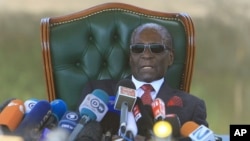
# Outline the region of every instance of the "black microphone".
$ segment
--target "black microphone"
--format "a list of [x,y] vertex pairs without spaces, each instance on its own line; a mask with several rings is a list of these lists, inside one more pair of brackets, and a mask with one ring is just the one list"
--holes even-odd
[[135,141],[135,137],[132,131],[128,130],[129,131],[126,131],[124,139],[126,141]]
[[117,85],[117,93],[115,101],[115,106],[114,104],[115,109],[120,110],[121,113],[120,118],[120,126],[119,131],[122,137],[123,136],[125,135],[128,117],[128,112],[132,110],[132,108],[134,105],[136,100],[135,87],[134,83],[131,80],[127,79],[123,79],[119,81]]
[[105,91],[98,89],[95,90],[91,93],[93,94],[88,94],[83,101],[79,107],[81,118],[79,122],[74,129],[70,135],[68,141],[74,141],[77,137],[77,136],[84,127],[88,122],[96,120],[97,122],[101,121],[103,117],[104,117],[108,110],[107,104],[109,100],[109,96],[108,95]]
[[[173,115],[171,117],[170,114],[167,118],[166,113],[166,111],[165,104],[162,99],[158,98],[156,98],[151,104],[152,109],[154,117],[155,123],[153,128],[155,136],[156,139],[158,140],[162,139],[166,140],[169,139],[169,140],[174,138],[175,137],[179,135],[180,125],[179,119],[175,117],[178,117]],[[175,131],[173,130],[174,128],[175,130]]]
[[[80,118],[80,117],[79,113],[72,111],[66,111],[59,122],[58,121],[57,127],[54,127],[51,129],[47,127],[43,128],[43,131],[42,129],[40,137],[39,141],[66,141],[69,135],[74,129],[78,122]],[[51,105],[53,105],[52,103]]]
[[173,137],[179,137],[180,135],[180,131],[181,125],[178,115],[174,114],[168,114],[166,115],[164,120],[169,122],[171,124],[172,128],[172,133]]
[[179,117],[178,118],[178,113],[175,111],[181,111],[177,109],[184,107],[183,106],[183,102],[181,97],[177,96],[173,96],[173,98],[172,96],[168,102],[166,102],[166,116],[165,120],[166,120],[170,123],[172,127],[173,133],[172,132],[173,137],[177,137],[180,136],[181,123]]
[[90,121],[90,122],[85,125],[85,126],[80,132],[77,137],[75,141],[101,141],[102,139],[102,133],[103,131],[101,126],[99,122],[95,121]]
[[52,112],[51,114],[45,122],[43,126],[41,127],[42,129],[45,128],[52,129],[56,127],[57,127],[59,121],[67,110],[67,106],[65,102],[63,100],[59,99],[56,99],[50,102],[51,108],[51,112]]
[[158,98],[157,98],[151,103],[153,104],[151,104],[154,116],[155,121],[158,121],[163,120],[169,122],[172,127],[172,136],[174,137],[178,137],[180,135],[180,131],[181,125],[179,118],[176,114],[166,114],[166,111],[169,111],[167,106],[166,108],[165,105],[165,104],[162,99]]
[[45,100],[40,100],[40,101],[36,103],[29,113],[27,114],[14,132],[14,134],[16,134],[21,136],[26,140],[35,140],[39,138],[41,129],[44,123],[48,118],[51,114],[51,106],[49,102]]
[[107,131],[105,134],[104,139],[104,141],[112,141],[112,135],[111,131]]
[[152,129],[154,122],[153,117],[152,110],[150,105],[144,105],[139,97],[137,97],[137,99],[132,111],[135,118],[136,123],[138,130],[138,134],[145,137],[147,139],[151,139],[153,135],[152,133]]

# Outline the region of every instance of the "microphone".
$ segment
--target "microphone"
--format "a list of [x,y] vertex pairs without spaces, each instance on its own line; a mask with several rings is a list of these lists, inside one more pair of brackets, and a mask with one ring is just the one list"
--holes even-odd
[[127,122],[126,131],[123,137],[126,141],[133,141],[136,139],[134,139],[138,132],[137,126],[132,112],[128,112],[127,118]]
[[61,99],[57,99],[53,100],[50,104],[51,104],[52,113],[57,119],[59,121],[67,110],[67,106],[65,102]]
[[[41,134],[40,139],[39,141],[52,141],[56,140],[61,141],[65,140],[70,133],[72,132],[80,118],[80,114],[72,111],[66,111],[59,122],[58,123],[57,127],[55,127],[52,129],[44,127],[43,130]],[[56,136],[57,136],[64,133],[64,135],[61,135],[60,138],[56,138]],[[65,136],[66,134],[66,138]]]
[[46,128],[44,127],[51,129],[57,126],[57,125],[59,121],[67,110],[67,106],[65,102],[63,100],[59,99],[56,99],[50,102],[51,108],[52,113],[51,114],[44,124],[42,128]]
[[120,110],[121,114],[120,115],[120,126],[119,130],[121,134],[125,135],[126,129],[127,124],[128,112],[132,110],[132,108],[134,105],[136,100],[135,87],[134,83],[131,80],[127,79],[123,79],[119,81],[117,85],[117,93],[115,101],[115,106],[114,104],[115,109]]
[[111,131],[107,131],[105,134],[104,139],[104,141],[112,141],[112,135]]
[[179,118],[176,114],[168,114],[166,115],[164,120],[170,123],[172,127],[172,133],[173,137],[179,137],[180,136],[180,132],[181,124]]
[[23,138],[22,138],[18,136],[14,136],[4,135],[0,135],[0,140],[3,141],[24,141]]
[[126,133],[124,137],[123,137],[125,141],[135,141],[135,138],[133,137],[135,137],[133,133],[131,133],[133,132],[129,130],[127,131],[126,132]]
[[147,105],[143,105],[143,104],[140,98],[138,96],[135,105],[132,110],[134,118],[135,118],[136,123],[138,130],[138,134],[142,136],[145,136],[146,139],[151,139],[152,137],[152,128],[154,123],[153,120],[153,115],[151,106]]
[[115,104],[116,96],[109,96],[109,100],[107,105],[108,107],[108,112],[115,113],[118,115],[120,115],[120,110],[118,110],[114,108],[115,106],[114,107]]
[[24,110],[24,105],[23,101],[18,99],[13,99],[15,100],[11,100],[5,107],[0,114],[0,126],[1,126],[4,133],[8,133],[14,131],[18,126],[22,120],[24,115],[25,109]]
[[37,102],[31,110],[24,118],[20,124],[14,132],[16,134],[21,136],[26,140],[38,139],[40,135],[39,131],[40,131],[44,123],[48,118],[51,114],[51,106],[49,102],[45,100],[41,100]]
[[2,111],[11,101],[17,99],[15,98],[12,98],[8,99],[1,103],[0,108],[0,114]]
[[165,113],[166,115],[165,110],[165,105],[162,99],[158,98],[156,98],[151,104],[152,109],[155,121],[164,120],[165,118]]
[[203,125],[199,125],[196,123],[192,121],[187,121],[189,122],[184,123],[181,128],[180,130],[180,134],[184,137],[188,137],[193,141],[215,141],[215,137],[212,130],[211,130],[205,126]]
[[157,98],[152,102],[151,107],[152,105],[152,109],[154,116],[155,121],[158,121],[163,120],[169,122],[172,127],[172,134],[174,137],[178,137],[180,133],[179,133],[181,126],[181,124],[179,118],[176,114],[167,114],[166,116],[166,111],[167,111],[169,110],[165,108],[165,104],[162,99],[158,98]]
[[120,132],[122,136],[125,134],[127,125],[128,117],[128,106],[126,102],[123,102],[121,106],[120,122]]
[[76,126],[72,132],[69,137],[69,141],[74,141],[77,136],[87,123],[94,120],[99,121],[97,122],[101,121],[105,114],[107,113],[108,109],[107,105],[109,98],[108,94],[104,91],[99,89],[97,89],[93,91],[92,94],[88,94],[83,101],[79,107],[81,118],[79,122]]
[[170,123],[166,121],[162,120],[159,120],[161,121],[157,121],[154,125],[153,128],[153,132],[155,136],[155,141],[171,141],[172,139],[172,127]]
[[69,133],[71,133],[73,131],[80,119],[80,117],[79,113],[71,111],[69,111],[65,112],[65,113],[61,119],[58,124],[58,128],[59,127],[65,130]]
[[55,128],[51,130],[47,128],[44,128],[44,129],[39,140],[37,141],[67,141],[67,138],[69,134],[66,130],[59,128]]
[[90,122],[86,124],[86,125],[81,131],[75,141],[101,141],[102,139],[102,133],[103,131],[99,122],[95,121],[90,121]]
[[24,102],[25,110],[25,115],[27,115],[35,105],[39,100],[35,99],[29,99]]

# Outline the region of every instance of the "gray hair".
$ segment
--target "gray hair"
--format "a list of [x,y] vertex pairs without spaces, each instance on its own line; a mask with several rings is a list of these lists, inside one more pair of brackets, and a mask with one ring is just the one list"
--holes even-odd
[[143,24],[134,29],[134,30],[131,36],[131,43],[135,42],[134,41],[134,37],[139,33],[145,29],[153,29],[155,30],[161,35],[163,43],[168,46],[168,47],[172,49],[172,37],[168,30],[167,29],[167,28],[161,25],[154,23],[147,23]]

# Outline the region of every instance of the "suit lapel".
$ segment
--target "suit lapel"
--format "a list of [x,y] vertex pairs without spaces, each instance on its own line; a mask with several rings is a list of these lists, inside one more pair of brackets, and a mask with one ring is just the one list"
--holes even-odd
[[169,101],[169,100],[173,95],[172,96],[173,93],[172,92],[173,90],[167,83],[165,79],[156,97],[159,98],[160,98],[165,102]]

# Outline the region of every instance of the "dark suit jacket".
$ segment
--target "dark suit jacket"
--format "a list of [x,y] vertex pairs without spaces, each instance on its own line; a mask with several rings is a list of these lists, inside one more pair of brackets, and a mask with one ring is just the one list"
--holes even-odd
[[[157,97],[162,99],[165,103],[165,106],[172,96],[177,96],[181,98],[183,103],[183,107],[174,106],[170,107],[166,107],[166,114],[177,114],[180,120],[181,124],[181,125],[186,122],[189,121],[193,121],[199,124],[204,124],[202,125],[208,126],[208,124],[206,120],[206,109],[205,102],[197,97],[179,90],[171,88],[167,83],[168,82],[164,81],[157,95]],[[118,81],[116,80],[99,80],[95,81],[92,81],[86,84],[86,86],[82,93],[82,98],[81,96],[80,102],[84,99],[86,95],[91,93],[93,90],[97,89],[101,89],[108,93],[110,95],[116,95],[116,89]],[[119,128],[119,120],[120,120],[119,116],[115,113],[108,112],[105,116],[101,122],[102,128],[103,126],[104,131],[111,130],[113,134],[117,134],[117,132]]]

